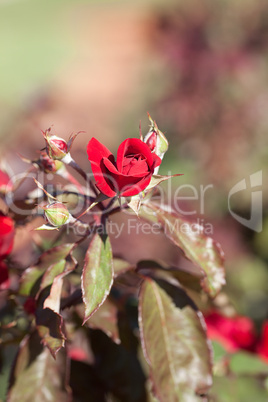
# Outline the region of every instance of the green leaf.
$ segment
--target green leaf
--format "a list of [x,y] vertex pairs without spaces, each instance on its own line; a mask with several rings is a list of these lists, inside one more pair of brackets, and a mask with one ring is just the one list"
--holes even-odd
[[214,376],[213,387],[211,391],[211,401],[222,402],[250,402],[254,401],[259,402],[267,402],[267,392],[259,379],[247,376],[243,377],[228,376],[220,377]]
[[48,402],[55,401],[64,402],[70,400],[70,396],[65,388],[66,368],[65,354],[63,352],[58,355],[56,360],[54,360],[47,349],[43,349],[38,336],[36,332],[30,336],[27,336],[22,342],[15,363],[7,400],[10,402]]
[[40,292],[48,286],[50,286],[53,282],[55,278],[59,276],[63,277],[67,275],[75,269],[77,262],[72,256],[70,251],[69,260],[68,262],[64,259],[63,259],[49,266],[45,272],[42,278],[42,280],[40,284],[39,292]]
[[184,174],[177,174],[173,175],[153,175],[149,184],[146,188],[145,191],[149,190],[157,186],[158,185],[162,182],[171,178],[183,175]]
[[34,289],[34,285],[37,284],[38,281],[44,273],[46,269],[46,267],[39,266],[35,266],[29,268],[25,270],[21,278],[19,292],[19,294],[25,296],[30,296],[28,295],[34,296],[34,290],[35,290],[38,291]]
[[[74,270],[77,261],[72,257],[70,250],[69,261],[63,259],[56,263],[51,265],[46,271],[43,277],[38,294],[38,307],[36,311],[36,319],[37,329],[44,345],[48,347],[53,357],[55,358],[57,353],[65,344],[66,337],[64,331],[64,325],[62,316],[59,314],[60,308],[62,286],[64,277]],[[47,290],[50,293],[47,295]]]
[[136,267],[132,265],[127,261],[123,259],[119,258],[114,258],[113,260],[114,276],[116,277],[119,275],[135,268]]
[[135,196],[132,196],[130,202],[128,202],[128,206],[132,209],[137,216],[139,215],[139,211],[141,206],[141,197],[139,194]]
[[188,221],[172,211],[164,209],[157,205],[147,201],[146,206],[147,212],[143,212],[140,216],[154,223],[155,219],[160,223],[166,236],[184,252],[185,256],[200,268],[204,276],[201,282],[203,288],[211,297],[215,297],[225,283],[225,272],[223,264],[224,260],[223,252],[219,244],[209,237],[204,234],[203,227]]
[[[116,343],[119,344],[121,341],[119,336],[119,332],[117,320],[118,310],[114,303],[107,298],[103,304],[100,307],[90,318],[86,323],[87,327],[94,329],[100,329]],[[85,316],[84,310],[84,306],[81,304],[76,307],[77,314],[82,318]]]
[[188,267],[187,269],[170,266],[161,260],[161,262],[150,260],[142,260],[137,263],[137,270],[142,273],[143,273],[145,269],[145,276],[147,269],[152,270],[155,274],[155,271],[159,270],[167,274],[170,274],[180,282],[183,286],[196,291],[200,291],[201,289],[200,280],[202,279],[202,275],[199,270],[195,267]]
[[[63,318],[59,313],[60,309],[61,293],[64,276],[68,275],[76,266],[76,262],[70,255],[71,261],[70,263],[63,260],[56,264],[50,266],[44,275],[40,287],[41,295],[38,300],[39,305],[36,312],[36,319],[37,329],[44,345],[48,347],[53,357],[55,357],[57,353],[65,344],[66,337],[64,331]],[[52,283],[50,289],[47,287]],[[47,291],[49,291],[49,295],[47,297]]]
[[167,283],[165,287],[175,296],[176,301],[168,294],[154,281],[150,279],[145,279],[142,285],[139,300],[139,322],[143,351],[150,367],[154,393],[160,402],[185,400],[194,401],[199,401],[197,394],[206,393],[212,384],[211,369],[211,354],[202,321],[203,317],[192,308],[193,304],[189,298],[183,290]]
[[38,332],[41,338],[42,344],[46,346],[49,350],[52,356],[56,359],[56,355],[63,346],[64,348],[66,338],[63,329],[63,320],[62,316],[49,308],[45,308],[36,313],[36,323]]
[[24,296],[29,296],[29,295],[33,296],[39,290],[34,288],[38,281],[49,267],[58,263],[61,265],[61,260],[65,260],[66,258],[71,252],[75,245],[72,243],[68,244],[64,244],[53,248],[43,253],[40,257],[38,263],[34,266],[30,267],[24,271],[20,281],[20,286],[19,293]]
[[256,355],[245,352],[238,352],[234,354],[233,354],[230,361],[230,368],[233,373],[240,375],[251,375],[268,374],[268,364],[266,363],[262,360]]
[[86,253],[83,270],[81,287],[82,287],[83,300],[85,305],[85,315],[83,324],[91,317],[98,308],[102,305],[109,294],[113,281],[113,269],[112,250],[109,238],[107,234],[101,235],[96,233],[93,238]]
[[219,362],[227,356],[227,352],[223,346],[218,342],[214,341],[211,341],[213,349],[214,363],[214,364]]

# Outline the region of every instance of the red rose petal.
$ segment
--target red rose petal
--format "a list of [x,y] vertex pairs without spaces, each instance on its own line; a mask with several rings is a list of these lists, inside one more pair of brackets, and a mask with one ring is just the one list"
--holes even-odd
[[108,177],[108,173],[103,162],[103,158],[109,158],[109,160],[114,160],[112,153],[102,144],[93,137],[89,142],[87,148],[88,158],[91,163],[92,172],[96,181],[96,185],[101,192],[109,197],[112,197],[116,195],[116,193],[113,189],[113,186]]
[[151,175],[148,176],[144,178],[136,184],[131,186],[128,187],[130,188],[126,188],[121,194],[121,196],[128,197],[133,196],[138,194],[145,189],[149,184],[151,180]]
[[[110,174],[127,179],[131,177],[136,178],[140,178],[144,177],[145,172],[138,173],[140,174],[132,175],[127,175],[120,172],[118,170],[110,160],[106,158],[104,158],[103,161],[104,164],[107,169],[110,173]],[[147,174],[148,174],[148,170],[146,173]]]
[[[149,177],[149,183],[150,181],[151,174],[147,172],[144,173],[144,172],[136,176],[124,175],[116,170],[116,168],[111,164],[109,160],[105,159],[103,161],[107,169],[107,171],[109,170],[111,176],[111,181],[114,182],[115,190],[122,196],[124,196],[125,192],[128,191],[132,188],[133,188],[132,192],[133,194],[131,195],[135,195],[144,190],[147,185],[144,184],[144,179]],[[145,175],[146,173],[146,177],[144,177]]]
[[123,166],[122,173],[133,176],[140,175],[142,172],[144,176],[145,175],[149,173],[149,168],[146,160],[139,157],[138,159],[135,157],[126,157],[123,162]]
[[153,156],[153,169],[159,166],[160,165],[162,161],[160,157],[154,153],[152,154]]
[[[151,171],[154,163],[154,158],[152,153],[148,145],[143,142],[139,139],[135,138],[129,138],[122,142],[119,147],[117,153],[117,167],[120,172],[122,171],[123,165],[123,161],[125,157],[125,156],[130,155],[142,154],[147,160],[148,165]],[[161,164],[161,160],[160,158],[160,162]]]

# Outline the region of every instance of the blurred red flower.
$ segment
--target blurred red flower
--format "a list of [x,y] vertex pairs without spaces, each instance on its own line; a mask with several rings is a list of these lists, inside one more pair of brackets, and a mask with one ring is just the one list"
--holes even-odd
[[4,262],[0,260],[0,290],[4,290],[9,288],[10,284],[10,282],[8,272],[8,268],[7,266]]
[[261,336],[259,344],[257,346],[257,352],[262,358],[268,362],[268,320],[266,320],[263,324]]
[[209,339],[215,340],[222,344],[228,352],[234,352],[240,349],[242,349],[250,351],[254,351],[255,344],[257,339],[255,331],[254,324],[251,319],[245,316],[226,317],[215,311],[213,311],[204,317],[207,325],[207,331]]
[[11,190],[13,186],[12,181],[11,182],[10,178],[7,173],[2,170],[0,170],[0,193],[6,193],[7,191],[11,191]]
[[0,290],[7,289],[10,284],[7,265],[2,261],[11,251],[13,246],[14,238],[15,234],[14,223],[12,219],[8,216],[0,215]]
[[73,347],[68,351],[68,355],[70,359],[80,361],[86,361],[88,357],[86,351],[85,353],[84,349],[77,347]]
[[13,220],[9,217],[8,216],[0,215],[0,259],[2,259],[7,256],[11,252],[13,245],[15,232],[14,228],[14,224]]

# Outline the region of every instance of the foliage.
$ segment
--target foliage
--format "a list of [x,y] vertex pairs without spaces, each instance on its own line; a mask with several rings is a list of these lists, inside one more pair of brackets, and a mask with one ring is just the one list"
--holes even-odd
[[[139,139],[128,139],[120,145],[116,161],[112,154],[95,139],[95,154],[88,148],[93,175],[84,172],[70,154],[70,148],[76,136],[72,136],[69,143],[54,135],[50,137],[50,129],[44,132],[47,156],[51,163],[47,163],[45,172],[40,160],[28,161],[35,170],[35,189],[26,193],[21,190],[28,172],[18,182],[13,178],[7,183],[2,183],[1,190],[5,215],[15,223],[16,229],[28,231],[31,222],[38,231],[30,231],[29,245],[32,251],[32,263],[25,267],[15,258],[10,244],[1,258],[8,269],[10,285],[5,277],[1,313],[1,346],[3,350],[11,344],[17,346],[17,354],[12,367],[7,395],[9,401],[47,401],[51,400],[98,401],[203,401],[208,399],[212,382],[212,347],[207,335],[205,320],[199,306],[202,300],[212,300],[226,283],[221,246],[205,234],[203,228],[176,214],[171,206],[159,201],[157,185],[170,177],[154,175],[167,149],[167,141],[150,117],[151,126],[145,143],[141,134]],[[132,264],[113,253],[113,242],[109,230],[109,220],[114,214],[135,214],[143,222],[162,232],[197,268],[177,267],[151,260]],[[225,351],[213,369],[225,374],[227,366],[239,378],[246,374],[235,359],[231,359]],[[73,187],[58,185],[59,171],[53,162],[58,159],[66,167],[76,170],[84,180],[84,184],[78,183],[69,172],[63,176]],[[267,373],[266,364],[252,363],[253,374],[259,377]],[[8,240],[6,232],[0,227],[3,243]],[[41,170],[47,177],[41,184],[38,174]],[[17,195],[15,203],[10,202],[10,193]],[[166,146],[157,147],[158,136]],[[242,355],[237,360],[252,361]],[[40,214],[46,222],[40,226]],[[48,182],[53,174],[53,182]]]

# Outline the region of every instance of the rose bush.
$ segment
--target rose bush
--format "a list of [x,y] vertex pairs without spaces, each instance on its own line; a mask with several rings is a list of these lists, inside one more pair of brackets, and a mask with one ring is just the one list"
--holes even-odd
[[139,139],[133,138],[127,139],[121,143],[118,149],[116,162],[112,153],[102,144],[93,137],[89,142],[87,148],[88,158],[91,164],[93,174],[96,181],[96,185],[100,192],[109,197],[113,197],[116,195],[128,197],[136,195],[145,189],[149,184],[155,168],[161,164],[161,159],[154,153],[152,153],[148,145]]

